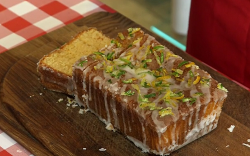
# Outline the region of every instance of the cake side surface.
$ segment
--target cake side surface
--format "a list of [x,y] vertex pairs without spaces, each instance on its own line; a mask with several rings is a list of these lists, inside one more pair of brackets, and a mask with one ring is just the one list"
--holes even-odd
[[43,57],[38,63],[38,71],[41,77],[41,83],[48,89],[73,95],[73,89],[72,71],[72,67],[76,61],[80,59],[82,56],[86,56],[98,50],[106,45],[110,44],[111,39],[107,37],[99,31],[94,28],[90,28],[90,29],[83,31],[79,33],[70,41],[58,49],[56,49]]
[[[86,61],[84,67],[79,65],[79,60],[74,67],[74,79],[77,90],[76,94],[79,102],[90,110],[100,118],[105,124],[109,125],[110,123],[130,140],[145,151],[161,155],[168,154],[173,151],[176,150],[213,130],[217,125],[223,103],[227,95],[226,89],[206,72],[202,70],[192,62],[184,60],[159,43],[152,36],[143,33],[137,28],[132,28],[122,33],[118,34],[119,38],[109,46],[96,53],[81,59],[80,61]],[[122,48],[117,48],[120,43]]]

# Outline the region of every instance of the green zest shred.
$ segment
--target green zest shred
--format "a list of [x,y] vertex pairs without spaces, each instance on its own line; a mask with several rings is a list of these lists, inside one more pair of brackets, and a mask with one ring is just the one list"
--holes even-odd
[[228,92],[228,90],[220,83],[218,83],[217,88],[226,92]]
[[140,103],[139,107],[140,105],[140,108],[144,109],[155,110],[159,110],[163,108],[161,107],[156,107],[155,103]]
[[196,102],[197,99],[195,98],[184,98],[183,97],[182,102],[189,102],[191,105]]
[[139,28],[128,28],[128,30],[129,36],[133,37],[133,34],[141,29]]
[[179,69],[174,70],[179,74],[182,75],[183,74],[183,70]]
[[105,70],[106,73],[110,73],[113,72],[113,66],[107,66]]
[[208,79],[202,78],[200,81],[200,83],[205,85],[209,85],[210,79]]
[[112,71],[111,76],[117,78],[118,79],[127,72],[123,70],[117,70],[113,72]]
[[153,52],[154,54],[157,62],[160,66],[161,65],[160,58],[154,50]]
[[128,59],[120,58],[119,57],[120,60],[128,64],[129,63],[131,63]]
[[108,82],[111,83],[112,83],[111,79],[109,79]]
[[156,50],[156,51],[165,49],[166,48],[162,45],[158,45],[152,48],[155,50]]
[[92,54],[99,55],[106,55],[104,53],[100,52],[95,52]]
[[145,78],[143,80],[142,78],[140,85],[145,88],[148,88],[152,86],[147,82]]
[[133,79],[129,79],[127,80],[122,80],[123,83],[127,84],[131,84],[133,81]]
[[161,52],[160,61],[161,65],[164,61],[164,54],[165,53]]
[[193,95],[200,96],[205,95],[203,93],[199,92],[198,92]]
[[120,60],[126,63],[127,64],[121,65],[119,66],[122,67],[129,66],[132,70],[134,67],[135,66],[131,63],[132,62],[127,59],[121,58],[118,59]]
[[181,92],[176,92],[178,93],[171,92],[170,95],[170,97],[180,97],[184,94]]
[[144,95],[145,98],[149,98],[157,96],[156,95],[156,93],[150,93],[152,94],[148,94]]
[[120,94],[122,95],[129,96],[135,95],[134,94],[136,93],[130,90],[127,91]]
[[112,60],[113,58],[114,52],[110,52],[112,53],[108,53],[106,57],[108,61],[109,60]]
[[173,73],[172,71],[172,75],[175,77],[180,77],[180,74],[178,72],[174,71]]
[[168,108],[164,108],[159,111],[160,118],[161,117],[163,117],[167,115],[173,115],[172,108],[170,107],[166,107]]
[[142,108],[151,107],[155,107],[155,103],[140,103],[139,107],[140,106]]
[[84,60],[82,61],[77,65],[83,67],[83,64],[87,62],[88,62],[88,60]]
[[152,62],[152,59],[144,59],[146,60],[142,60],[142,66],[143,68],[147,68],[147,63]]
[[126,39],[125,38],[123,34],[122,33],[118,33],[119,38],[122,40]]
[[178,66],[178,68],[182,67],[184,65],[190,63],[188,61],[185,61],[181,62]]
[[148,98],[144,98],[141,94],[139,94],[138,99],[139,102],[149,103],[149,102]]
[[194,77],[194,74],[190,69],[189,73],[190,77]]

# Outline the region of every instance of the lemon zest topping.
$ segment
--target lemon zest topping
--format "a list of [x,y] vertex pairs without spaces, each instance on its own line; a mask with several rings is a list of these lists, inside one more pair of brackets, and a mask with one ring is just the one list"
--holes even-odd
[[196,78],[196,80],[192,83],[195,84],[199,83],[200,79],[200,78],[199,74]]
[[133,41],[133,45],[134,45],[141,41],[142,39],[142,37],[139,38]]
[[220,83],[218,83],[217,86],[217,88],[226,92],[228,92],[228,90]]
[[128,28],[129,35],[130,34],[132,34],[138,31],[140,31],[141,28]]
[[192,66],[192,65],[196,65],[195,64],[194,62],[190,62],[190,63],[185,65],[186,68],[188,68]]
[[172,53],[168,51],[166,54],[166,58],[165,59],[167,60],[171,57],[179,57],[179,56]]
[[118,37],[119,36],[121,40],[124,40],[125,38],[123,34],[122,33],[118,33]]
[[168,108],[164,108],[159,111],[160,118],[161,117],[163,117],[167,115],[173,115],[172,108],[170,107],[166,107]]

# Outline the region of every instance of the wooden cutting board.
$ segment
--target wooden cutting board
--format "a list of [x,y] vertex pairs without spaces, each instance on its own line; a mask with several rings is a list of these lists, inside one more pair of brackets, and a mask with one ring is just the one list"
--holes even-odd
[[[133,156],[145,156],[150,154],[144,153],[119,133],[106,130],[104,124],[94,115],[89,112],[82,114],[78,113],[80,107],[67,107],[67,95],[50,91],[41,86],[38,79],[39,77],[36,69],[37,63],[42,56],[46,54],[67,42],[78,32],[89,27],[95,27],[100,30],[109,37],[115,37],[117,33],[130,27],[142,27],[118,13],[114,14],[99,12],[91,15],[71,24],[47,34],[2,54],[0,56],[1,99],[0,104],[0,128],[7,133],[35,155],[55,155],[104,156],[108,155],[117,156],[124,156],[128,155]],[[228,97],[224,105],[218,126],[214,131],[182,148],[171,154],[180,156],[195,155],[219,155],[250,156],[250,148],[244,145],[250,137],[250,93],[230,80],[190,56],[159,37],[142,28],[145,31],[156,37],[158,41],[169,48],[177,54],[188,60],[193,61],[203,69],[207,70],[215,79],[222,83],[229,91]],[[232,133],[227,130],[231,125],[235,125],[235,129]],[[98,150],[105,147],[106,151],[100,151]],[[63,101],[59,101],[62,97]]]

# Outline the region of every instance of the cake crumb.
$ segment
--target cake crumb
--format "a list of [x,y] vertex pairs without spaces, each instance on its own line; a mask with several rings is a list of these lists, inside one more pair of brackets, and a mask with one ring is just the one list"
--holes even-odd
[[30,98],[35,96],[33,95],[31,95]]
[[228,128],[227,128],[229,132],[233,132],[233,131],[235,127],[235,125],[232,125]]
[[72,103],[72,108],[74,108],[80,105],[76,104],[75,102],[73,105]]
[[226,145],[226,147],[229,147],[229,145]]
[[84,114],[84,110],[82,109],[80,109],[79,112],[79,114]]
[[90,110],[86,108],[87,109],[83,109],[83,112],[86,113]]
[[100,148],[99,151],[106,151],[106,149],[104,148]]
[[247,139],[247,142],[250,142],[250,139]]
[[106,129],[111,131],[111,130],[115,132],[115,129],[111,123],[108,123],[106,127]]
[[88,109],[80,108],[79,113],[80,114],[84,114],[88,112],[90,110]]
[[43,95],[43,93],[39,93],[39,95]]
[[62,102],[63,100],[63,98],[61,98],[57,100],[59,101],[57,102]]
[[81,148],[84,150],[86,150],[86,148]]
[[242,143],[242,145],[243,145],[250,148],[250,145],[245,143]]
[[76,101],[74,99],[67,97],[68,104],[71,104],[69,105],[76,103]]

